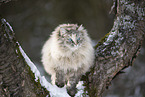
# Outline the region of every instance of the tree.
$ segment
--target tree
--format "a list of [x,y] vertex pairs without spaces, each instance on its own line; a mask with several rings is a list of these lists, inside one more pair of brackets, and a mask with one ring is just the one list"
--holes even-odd
[[[144,0],[114,0],[113,3],[112,11],[116,16],[115,21],[114,19],[114,24],[111,30],[95,47],[95,53],[96,57],[94,66],[91,69],[86,75],[82,77],[82,79],[84,83],[84,91],[82,95],[84,96],[88,95],[91,97],[99,97],[101,96],[103,92],[118,72],[127,67],[131,65],[137,56],[140,50],[141,45],[144,38],[145,28],[145,8],[145,4]],[[7,21],[3,18],[1,16],[0,29],[0,95],[2,95],[2,97],[17,96],[29,96],[33,97],[38,96],[50,96],[55,94],[52,94],[52,89],[57,87],[55,87],[48,83],[45,78],[40,76],[40,74],[36,69],[36,68],[33,64],[25,54],[22,49],[15,37],[14,31]],[[58,93],[54,95],[63,95],[65,94],[61,94]],[[7,0],[2,2],[4,2],[4,3],[9,1]],[[64,89],[59,89],[62,90]]]

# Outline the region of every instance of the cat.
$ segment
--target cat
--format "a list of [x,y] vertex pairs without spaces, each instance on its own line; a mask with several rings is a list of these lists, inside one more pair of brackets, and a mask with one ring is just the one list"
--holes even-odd
[[94,60],[94,49],[92,45],[92,42],[90,38],[87,33],[87,31],[82,25],[78,26],[77,24],[61,24],[54,30],[50,36],[51,37],[47,40],[42,49],[42,63],[47,73],[51,75],[52,84],[56,84],[58,87],[62,87],[66,84],[66,88],[69,95],[73,97],[76,93],[77,91],[76,86],[80,79],[82,75],[86,73],[93,64]]

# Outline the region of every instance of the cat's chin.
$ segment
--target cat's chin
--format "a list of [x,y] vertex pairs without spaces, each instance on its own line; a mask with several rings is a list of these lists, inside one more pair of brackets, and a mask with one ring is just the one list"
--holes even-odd
[[75,46],[70,48],[71,51],[75,51],[79,49],[79,46]]

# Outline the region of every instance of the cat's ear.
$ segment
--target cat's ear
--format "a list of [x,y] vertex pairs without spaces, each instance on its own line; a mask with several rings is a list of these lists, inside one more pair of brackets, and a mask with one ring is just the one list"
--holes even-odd
[[82,25],[81,25],[78,27],[78,31],[82,31],[84,29]]
[[60,34],[61,36],[65,34],[66,32],[67,31],[63,28],[60,28]]

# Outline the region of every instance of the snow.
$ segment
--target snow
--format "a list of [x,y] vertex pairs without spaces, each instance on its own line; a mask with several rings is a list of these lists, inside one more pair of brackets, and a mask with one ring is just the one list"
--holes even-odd
[[[9,31],[7,31],[7,32],[9,39],[11,39],[12,41],[13,38],[11,34],[13,34],[14,31],[13,30],[9,23],[3,18],[1,20],[5,27],[6,27],[5,30],[9,29]],[[7,35],[5,34],[4,35],[7,39]]]
[[[35,81],[38,81],[39,76],[40,78],[40,73],[37,68],[34,64],[35,63],[31,63],[33,62],[31,61],[23,50],[21,46],[19,45],[19,49],[22,55],[29,66],[30,66],[31,70],[35,75]],[[18,42],[16,43],[19,44]]]
[[[22,55],[27,63],[30,67],[32,72],[34,73],[35,77],[35,81],[38,82],[38,78],[40,80],[40,84],[44,87],[49,91],[51,97],[70,97],[67,92],[66,89],[66,87],[60,88],[59,88],[55,85],[53,85],[46,80],[45,76],[41,76],[39,71],[32,61],[31,61],[22,48],[17,41],[18,46],[19,44],[19,49]],[[80,81],[77,85],[78,92],[75,97],[79,97],[77,96],[82,97],[84,96],[80,96],[84,93],[84,86],[81,85],[83,85],[83,81]],[[49,95],[45,96],[47,97]]]
[[6,23],[12,32],[14,32],[12,28],[8,22],[6,22],[6,20],[4,18],[2,19],[4,23]]
[[81,95],[85,92],[84,91],[83,81],[79,81],[79,83],[77,85],[78,93],[74,96],[77,97],[84,97]]

